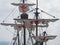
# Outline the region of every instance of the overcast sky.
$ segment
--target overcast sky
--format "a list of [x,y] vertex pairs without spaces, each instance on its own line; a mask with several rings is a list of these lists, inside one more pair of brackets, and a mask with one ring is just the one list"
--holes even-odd
[[[4,17],[8,17],[7,16],[12,10],[16,8],[16,11],[10,16],[8,16],[10,17],[6,19],[8,23],[9,20],[9,22],[13,22],[14,15],[15,17],[19,15],[19,12],[17,11],[18,9],[14,6],[11,5],[12,2],[18,2],[18,0],[0,0],[0,23],[6,18]],[[55,16],[60,19],[60,0],[39,0],[39,8]],[[60,20],[58,21],[50,24],[50,25],[47,30],[47,33],[52,34],[58,35],[57,36],[57,38],[52,41],[49,41],[48,44],[54,45],[60,45]],[[8,27],[2,26],[0,24],[0,42],[5,41],[9,41],[9,43],[12,39],[13,34],[8,31],[7,32],[7,27],[8,29],[8,30],[12,31],[13,33],[13,28],[12,30],[10,26],[9,28]],[[34,1],[36,0],[30,0],[30,2],[34,2],[35,3]],[[43,15],[46,16],[48,15]],[[16,12],[16,13],[15,14],[15,12]],[[53,44],[51,44],[51,43],[52,43]]]

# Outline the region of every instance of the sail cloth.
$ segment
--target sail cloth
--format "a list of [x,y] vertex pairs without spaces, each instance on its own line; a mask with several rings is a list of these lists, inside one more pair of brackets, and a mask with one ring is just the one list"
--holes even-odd
[[1,25],[9,26],[9,24],[12,28],[13,26],[15,30],[21,30],[22,26],[24,29],[25,27],[29,30],[34,30],[36,26],[36,25],[32,23],[36,23],[37,20],[38,22],[38,24],[43,22],[45,24],[41,25],[38,25],[38,27],[48,27],[48,23],[50,22],[54,22],[58,20],[59,19],[37,19],[39,20],[33,19],[13,19],[17,21],[17,22],[21,22],[20,23],[24,21],[26,23],[24,24],[15,24],[11,23],[13,24],[9,23],[1,23]]
[[[43,21],[43,20],[47,22],[54,22],[60,19],[37,19],[39,22]],[[36,21],[36,19],[19,19],[17,18],[16,20],[16,18],[13,20],[20,21]]]
[[[29,11],[29,6],[34,6],[35,4],[23,3],[11,3],[12,5],[20,7],[19,8],[20,13],[21,12],[25,12]],[[20,2],[27,1],[25,0],[20,0]]]
[[16,21],[21,23],[21,22],[25,21],[25,22],[27,25],[28,26],[32,24],[34,26],[32,23],[39,24],[43,24],[39,26],[42,27],[48,27],[48,23],[50,22],[54,22],[60,19],[36,19],[38,20],[34,19],[15,19],[13,20],[17,20]]
[[1,25],[7,26],[11,26],[12,27],[16,30],[19,30],[20,31],[23,25],[22,24],[18,24],[8,23],[1,23]]
[[11,3],[12,5],[17,6],[19,7],[19,11],[22,12],[27,12],[29,10],[29,6],[32,6],[36,4],[30,4],[26,3],[22,4],[24,3]]
[[[16,30],[21,30],[23,28],[27,28],[29,30],[35,30],[36,25],[34,24],[30,24],[29,22],[25,22],[25,24],[19,24],[7,23],[1,23],[1,25],[7,26],[11,26],[12,27]],[[38,25],[38,27],[47,27],[48,25],[49,24],[45,25]]]
[[28,26],[31,24],[24,24],[26,25],[22,24],[18,24],[8,23],[1,23],[1,25],[7,26],[11,26],[12,27],[16,30],[21,30],[23,28],[27,28],[29,30],[34,30],[35,26],[30,27],[32,26]]
[[38,36],[40,37],[33,36],[33,37],[36,41],[45,42],[49,40],[52,40],[56,38],[58,36],[54,35],[50,35],[52,36]]
[[[39,20],[34,20],[34,21],[26,19],[20,19],[22,20],[17,20],[17,22],[22,23],[23,23],[24,20],[26,28],[30,30],[30,29],[34,30],[36,27],[36,23],[35,25],[34,22],[37,23],[38,22],[39,24]],[[48,23],[44,22],[46,24],[41,25],[41,24],[37,26],[38,27],[48,27]]]
[[[23,4],[23,3],[10,3],[15,6],[19,6]],[[33,6],[37,4],[34,4],[24,3],[24,4],[28,6]]]

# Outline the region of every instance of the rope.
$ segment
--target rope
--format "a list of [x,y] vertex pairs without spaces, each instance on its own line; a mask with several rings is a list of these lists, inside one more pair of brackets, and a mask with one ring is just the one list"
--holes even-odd
[[6,28],[7,30],[8,31],[13,34],[16,35],[16,34],[8,30],[8,28]]
[[29,43],[30,39],[32,44],[33,45],[33,40],[31,35],[32,33],[32,31],[28,31],[29,33],[29,37],[27,43]]
[[42,12],[54,18],[56,18],[56,17],[40,9],[41,11]]
[[[56,17],[40,9],[40,11],[54,18],[56,18]],[[36,9],[37,8],[33,9],[30,11],[28,12],[34,12],[32,11]]]
[[[14,35],[16,35],[16,34],[8,30],[8,28],[6,28],[7,30],[8,31]],[[12,41],[8,44],[11,45],[13,40],[10,40]]]
[[12,43],[12,39],[11,42],[7,45],[11,45]]
[[4,20],[3,18],[3,22],[14,12],[16,8],[14,8],[7,16],[7,18],[6,16]]

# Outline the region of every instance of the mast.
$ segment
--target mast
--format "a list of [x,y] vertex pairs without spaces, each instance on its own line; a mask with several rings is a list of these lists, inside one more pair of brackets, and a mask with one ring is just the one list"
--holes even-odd
[[20,42],[19,39],[20,41],[19,36],[19,30],[17,30],[17,34],[18,40],[18,45],[20,45]]
[[[38,0],[36,0],[36,13],[35,11],[36,20],[38,20],[38,13],[39,15],[38,10]],[[38,35],[38,21],[36,21],[36,38]],[[38,42],[36,40],[36,45],[38,45]]]
[[[26,30],[24,25],[23,29],[24,27],[24,45],[26,45]],[[23,22],[25,26],[25,22],[23,20]]]
[[[38,8],[38,0],[36,0],[36,11],[35,16],[36,14],[36,20],[37,20],[39,15]],[[38,35],[38,24],[36,24],[36,38]],[[36,45],[43,45],[43,42],[40,42],[36,41]]]
[[[38,13],[39,15],[38,10],[38,0],[36,0],[36,13],[35,11],[36,21],[38,18]],[[38,36],[38,24],[36,24],[36,36]]]

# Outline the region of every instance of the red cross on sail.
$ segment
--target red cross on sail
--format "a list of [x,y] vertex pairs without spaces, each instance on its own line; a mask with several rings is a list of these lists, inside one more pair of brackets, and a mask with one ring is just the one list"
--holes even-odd
[[46,37],[42,37],[41,40],[43,41],[47,41],[49,39]]
[[20,7],[22,12],[26,12],[27,6],[24,4],[23,3]]

